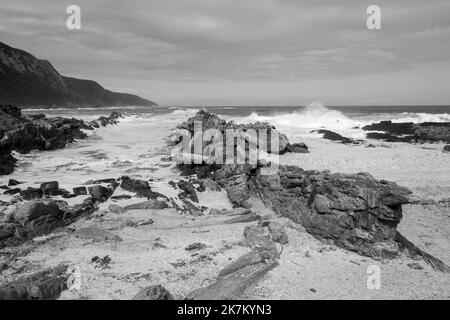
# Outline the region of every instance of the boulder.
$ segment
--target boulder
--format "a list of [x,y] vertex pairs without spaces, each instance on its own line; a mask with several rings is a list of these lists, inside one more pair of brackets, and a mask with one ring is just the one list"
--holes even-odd
[[61,265],[56,267],[45,270],[6,284],[0,287],[0,300],[54,300],[59,298],[61,293],[68,288],[67,283],[70,275],[67,271],[68,267],[65,265]]
[[105,187],[101,185],[96,185],[89,188],[89,194],[96,200],[102,202],[106,201],[111,195],[112,195],[113,191],[112,189]]
[[43,193],[41,189],[29,187],[25,190],[20,191],[20,196],[25,200],[31,200],[38,199],[43,197]]
[[48,195],[53,195],[58,192],[59,188],[59,183],[56,181],[51,181],[53,182],[48,182],[42,183],[40,186],[41,191],[42,189],[43,194]]
[[268,228],[271,235],[273,241],[282,244],[287,244],[288,242],[288,237],[283,226],[279,223],[275,221],[270,221],[268,224]]
[[158,199],[158,198],[167,200],[167,197],[159,193],[152,191],[148,181],[141,180],[137,179],[132,179],[126,176],[125,176],[121,178],[122,182],[121,181],[120,187],[125,190],[130,192],[134,192],[138,197],[146,197],[149,199]]
[[29,202],[26,202],[18,206],[16,210],[13,212],[12,216],[13,220],[19,223],[23,226],[26,226],[26,224],[42,216],[48,215],[54,217],[60,214],[60,208],[55,202],[51,201],[33,201]]
[[443,148],[442,152],[450,153],[450,144],[447,145],[443,147],[445,148]]
[[127,211],[123,208],[119,206],[114,204],[110,204],[108,207],[108,210],[113,213],[118,214],[122,214],[126,212]]
[[152,285],[139,291],[133,298],[133,300],[174,300],[174,298],[170,292],[162,286],[160,285]]
[[83,187],[77,187],[73,188],[73,193],[77,195],[87,195],[87,191],[86,187],[82,186]]
[[14,186],[16,186],[21,184],[24,183],[13,179],[9,179],[8,184],[9,187]]
[[198,203],[198,197],[195,189],[193,185],[188,181],[184,180],[180,180],[178,183],[178,187],[184,191],[177,196],[181,199],[188,198],[193,201]]
[[286,147],[286,152],[295,153],[309,153],[309,151],[308,146],[304,143],[297,143],[291,144],[289,143]]

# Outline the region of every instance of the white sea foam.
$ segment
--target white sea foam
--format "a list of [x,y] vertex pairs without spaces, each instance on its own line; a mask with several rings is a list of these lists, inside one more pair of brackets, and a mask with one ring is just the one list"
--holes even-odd
[[278,127],[285,127],[307,129],[326,128],[331,130],[336,129],[350,129],[361,124],[362,122],[351,119],[342,113],[341,111],[328,109],[320,103],[314,102],[306,107],[305,109],[299,110],[291,113],[279,114],[268,116],[262,116],[256,113],[253,113],[249,116],[239,121],[242,122],[248,122],[263,121],[268,122]]
[[411,122],[415,123],[430,122],[450,122],[450,114],[446,113],[437,114],[421,113],[402,113],[398,115],[395,115],[392,119],[392,121],[397,123],[402,122]]

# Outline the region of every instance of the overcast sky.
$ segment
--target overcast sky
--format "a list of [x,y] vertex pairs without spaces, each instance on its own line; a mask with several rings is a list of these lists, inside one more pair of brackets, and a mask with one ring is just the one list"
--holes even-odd
[[[329,105],[450,104],[450,0],[164,0],[104,0],[86,1],[18,0],[12,1],[0,0],[0,40],[11,46],[23,49],[40,58],[49,60],[64,75],[96,80],[108,89],[137,94],[165,105],[304,105],[317,100]],[[372,4],[380,5],[382,15],[382,30],[369,31],[366,26],[366,8]],[[80,5],[82,13],[82,30],[68,30],[64,24],[67,18],[66,9],[70,4]]]

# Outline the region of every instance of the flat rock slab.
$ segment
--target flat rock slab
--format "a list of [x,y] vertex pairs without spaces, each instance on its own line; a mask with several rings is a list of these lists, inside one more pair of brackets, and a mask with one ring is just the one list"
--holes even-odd
[[126,211],[131,210],[138,210],[145,209],[143,210],[154,209],[163,209],[168,208],[168,204],[165,201],[153,200],[143,202],[125,206],[124,208]]
[[219,276],[224,276],[233,273],[250,265],[252,265],[264,262],[264,258],[262,256],[258,251],[252,250],[252,251],[243,255],[220,271]]
[[118,236],[110,232],[95,228],[85,228],[75,231],[74,234],[75,236],[80,238],[89,239],[96,241],[111,241],[120,242],[124,241]]
[[227,300],[238,299],[245,291],[248,288],[256,283],[267,273],[278,265],[278,261],[271,261],[267,263],[261,263],[248,266],[233,273],[219,278],[216,282],[205,288],[198,289],[190,293],[186,298],[186,300]]
[[250,214],[241,215],[224,221],[225,224],[244,223],[251,222],[259,220],[260,216],[254,213],[250,213]]

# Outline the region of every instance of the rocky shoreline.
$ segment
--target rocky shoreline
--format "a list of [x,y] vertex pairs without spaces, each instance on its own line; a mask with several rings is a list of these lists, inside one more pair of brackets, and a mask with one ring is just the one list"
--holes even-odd
[[101,126],[117,124],[122,115],[114,111],[109,117],[101,117],[97,120],[87,123],[82,120],[57,117],[48,118],[43,114],[25,116],[18,107],[11,105],[0,105],[0,175],[4,175],[11,174],[14,170],[17,161],[11,153],[14,151],[24,154],[28,153],[33,150],[54,150],[63,148],[68,144],[73,142],[77,139],[83,139],[87,137],[86,133],[82,130],[92,130]]
[[[391,121],[381,121],[381,122],[368,125],[360,128],[367,132],[365,138],[373,140],[380,140],[385,142],[418,144],[431,143],[444,143],[448,144],[442,149],[442,152],[450,152],[450,122],[435,122],[413,123],[411,122],[395,123]],[[357,140],[343,136],[335,132],[328,130],[323,129],[312,131],[313,132],[321,134],[323,139],[338,142],[344,144],[362,145],[366,144],[367,147],[374,147],[370,144],[367,144],[366,140]]]
[[[244,238],[235,245],[227,243],[209,254],[204,252],[209,245],[196,240],[181,250],[192,254],[190,263],[203,263],[224,252],[237,250],[231,261],[222,261],[220,270],[205,286],[198,285],[182,295],[187,299],[226,299],[238,297],[278,265],[283,253],[283,247],[291,243],[288,229],[303,229],[322,243],[377,260],[397,259],[402,255],[423,260],[436,270],[450,273],[450,268],[438,259],[418,248],[396,230],[403,217],[403,207],[410,202],[411,191],[393,182],[375,179],[368,173],[348,174],[332,174],[326,171],[308,171],[296,166],[281,166],[275,175],[263,175],[260,171],[271,164],[259,157],[256,164],[212,164],[208,160],[201,164],[177,163],[181,178],[167,182],[167,192],[156,191],[150,181],[126,176],[91,181],[70,191],[60,189],[57,181],[42,183],[39,188],[21,189],[21,181],[11,180],[2,193],[10,193],[11,201],[0,203],[0,223],[1,273],[6,273],[21,261],[16,257],[29,254],[48,244],[63,247],[68,246],[64,239],[77,239],[89,243],[121,243],[125,246],[136,237],[135,232],[161,224],[162,232],[185,232],[188,227],[197,238],[204,232],[206,238],[209,231],[202,228],[206,226],[217,226],[232,233],[236,231]],[[76,139],[83,139],[83,129],[91,130],[97,126],[117,123],[120,113],[91,123],[73,119],[48,118],[44,116],[24,117],[17,108],[4,106],[0,108],[5,127],[1,144],[9,153],[13,150],[25,152],[50,146],[62,147]],[[9,275],[6,280],[0,282],[0,299],[55,299],[74,284],[74,272],[68,264],[59,264],[49,269],[26,275],[17,281],[17,272]],[[277,129],[266,123],[239,125],[225,121],[214,114],[202,110],[177,128],[193,132],[193,121],[201,121],[203,130],[214,128],[222,132],[227,128],[240,129],[247,146],[253,143],[246,134],[246,130],[263,128],[271,130]],[[180,294],[173,294],[157,283],[134,294],[134,299],[164,300],[181,298]],[[281,133],[280,155],[291,152],[308,153],[308,147],[300,142],[292,143]],[[219,210],[214,202],[206,203],[200,199],[206,194],[225,195],[233,208]],[[111,264],[111,257],[94,256],[89,264],[102,269]],[[176,227],[164,227],[168,222],[159,217],[169,217],[186,221]],[[156,237],[150,250],[171,250]],[[176,149],[169,158],[173,160],[187,158]],[[176,268],[185,268],[185,260],[171,263]],[[39,137],[27,141],[31,134],[39,132]],[[119,237],[117,230],[132,229]],[[137,220],[120,220],[135,215],[139,216]]]

